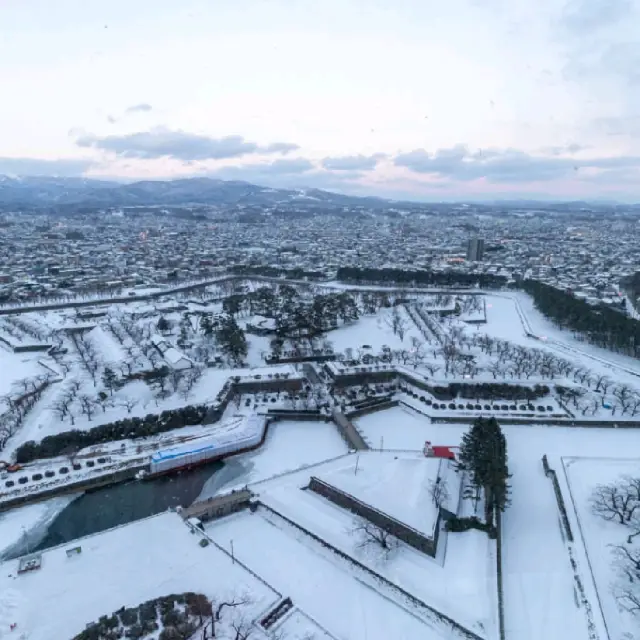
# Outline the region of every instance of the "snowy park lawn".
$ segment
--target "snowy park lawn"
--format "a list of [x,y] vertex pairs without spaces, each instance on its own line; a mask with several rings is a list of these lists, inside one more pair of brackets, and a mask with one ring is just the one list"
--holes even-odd
[[95,346],[102,358],[103,362],[108,363],[120,363],[126,356],[122,347],[114,338],[111,334],[100,326],[96,326],[95,328],[88,332],[87,337]]
[[[41,353],[15,353],[4,345],[0,344],[0,397],[14,390],[14,385],[23,379],[32,379],[38,376],[51,372],[38,362],[45,355]],[[0,412],[4,403],[0,400]]]
[[349,563],[280,518],[260,508],[255,514],[244,512],[206,524],[206,532],[218,543],[226,547],[233,541],[235,556],[260,575],[312,617],[337,638],[355,640],[414,640],[418,638],[433,640],[459,637],[437,623],[430,623],[416,614],[416,610],[390,591],[382,593],[378,590],[380,586],[363,572],[359,572]]
[[347,453],[348,449],[333,423],[316,421],[295,421],[285,420],[273,422],[269,427],[268,434],[262,447],[251,453],[237,455],[225,461],[225,467],[209,481],[205,485],[199,499],[206,499],[221,491],[227,491],[233,488],[261,481],[267,478],[340,456]]
[[[596,373],[605,374],[613,378],[619,383],[627,383],[636,388],[640,386],[640,378],[632,373],[640,374],[640,368],[636,359],[591,345],[576,338],[572,332],[557,327],[540,313],[535,307],[532,298],[523,292],[513,292],[508,294],[492,295],[485,296],[487,305],[487,324],[481,326],[479,331],[500,339],[504,339],[527,347],[547,349],[558,356],[576,362]],[[537,340],[526,336],[527,330],[543,339]],[[518,311],[522,314],[523,322]]]
[[[402,406],[397,406],[392,408],[362,416],[354,420],[354,424],[367,443],[373,448],[422,450],[426,441],[433,432],[429,418]],[[459,444],[456,442],[444,442],[433,438],[433,445],[450,445]]]
[[371,353],[375,355],[380,353],[384,344],[393,350],[410,349],[412,336],[423,342],[423,338],[415,325],[404,309],[399,307],[398,311],[406,326],[406,331],[402,340],[399,336],[394,334],[387,321],[391,313],[388,309],[381,310],[378,314],[363,316],[354,323],[341,327],[328,333],[327,337],[332,344],[335,352],[344,352],[346,348],[351,348],[355,354],[366,345],[371,346]]
[[579,521],[579,532],[583,539],[594,576],[597,590],[611,638],[631,637],[638,629],[638,618],[618,608],[612,589],[613,585],[621,582],[616,573],[611,545],[625,545],[630,549],[637,548],[637,541],[632,545],[626,545],[626,538],[633,530],[612,521],[607,521],[593,514],[589,504],[590,496],[596,485],[614,482],[622,476],[628,475],[638,477],[640,470],[640,460],[568,457],[562,459],[570,489],[571,499],[567,505],[568,509],[574,509]]
[[[340,473],[354,474],[356,454],[311,469],[262,483],[254,488],[262,502],[388,579],[393,583],[411,593],[428,605],[448,615],[461,624],[483,635],[485,630],[492,628],[493,620],[495,583],[493,545],[485,534],[475,531],[458,534],[447,534],[441,530],[438,553],[435,559],[401,543],[397,549],[386,556],[378,547],[361,547],[362,538],[356,527],[359,521],[357,517],[313,492],[301,489],[308,484],[311,475],[329,479]],[[359,454],[358,477],[361,469],[373,468],[379,461],[383,466],[386,459],[394,463],[396,454],[371,452]],[[389,477],[387,486],[381,486],[379,494],[397,496],[397,507],[407,507],[402,499],[407,488],[394,482],[394,477]],[[400,454],[404,461],[431,463],[415,454]]]
[[325,472],[320,468],[315,474],[319,479],[343,491],[391,517],[428,536],[433,537],[438,512],[429,493],[431,484],[435,482],[439,474],[441,460],[435,458],[429,459],[422,457],[404,457],[384,455],[367,454],[356,458],[350,467],[331,470]]
[[[9,631],[9,624],[17,623],[17,636],[37,640],[72,638],[88,624],[124,606],[134,606],[152,598],[188,591],[200,592],[213,599],[235,594],[250,594],[252,602],[246,606],[247,617],[252,618],[278,600],[278,595],[213,545],[203,548],[198,545],[199,537],[192,534],[176,513],[165,513],[43,552],[41,569],[28,573],[17,575],[18,560],[9,561],[0,566],[0,638],[16,636]],[[79,555],[67,558],[66,549],[78,546],[83,550]]]

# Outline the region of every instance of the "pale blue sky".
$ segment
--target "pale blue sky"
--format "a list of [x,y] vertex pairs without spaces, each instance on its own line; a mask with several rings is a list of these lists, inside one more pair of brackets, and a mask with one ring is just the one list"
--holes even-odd
[[0,172],[135,178],[206,175],[243,179],[279,186],[315,186],[349,192],[431,199],[528,195],[640,199],[640,0],[282,0],[0,0]]

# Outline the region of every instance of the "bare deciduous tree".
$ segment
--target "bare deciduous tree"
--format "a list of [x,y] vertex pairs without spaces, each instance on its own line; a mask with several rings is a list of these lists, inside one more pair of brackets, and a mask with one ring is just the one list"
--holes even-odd
[[430,482],[429,493],[436,507],[439,508],[442,504],[446,504],[450,498],[450,494],[447,482],[439,476],[436,480]]
[[356,544],[357,548],[362,549],[373,548],[382,553],[383,559],[387,559],[393,551],[397,549],[399,545],[398,539],[384,529],[364,519],[357,519],[354,523],[351,533],[357,535],[358,541]]
[[635,489],[630,486],[623,480],[606,484],[600,484],[596,486],[591,496],[590,501],[592,513],[601,517],[606,520],[613,520],[623,524],[628,524],[631,520],[640,505],[635,496]]
[[385,319],[385,323],[390,327],[394,335],[398,335],[401,341],[403,341],[408,325],[405,319],[401,315],[397,306],[395,306]]
[[92,397],[87,394],[84,394],[78,397],[82,413],[86,415],[90,422],[95,411],[96,406],[96,402]]

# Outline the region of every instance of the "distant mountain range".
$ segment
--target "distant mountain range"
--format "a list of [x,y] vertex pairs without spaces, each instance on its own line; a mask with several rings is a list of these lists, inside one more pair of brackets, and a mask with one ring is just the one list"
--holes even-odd
[[228,181],[206,178],[195,178],[164,181],[142,181],[125,184],[107,181],[79,178],[33,177],[0,176],[0,204],[6,206],[43,207],[61,205],[83,205],[101,207],[111,207],[145,205],[200,204],[229,205],[270,205],[300,203],[334,206],[381,206],[389,202],[379,198],[367,197],[361,198],[314,189],[297,190],[268,188],[240,181]]
[[[260,186],[242,181],[228,181],[203,177],[171,180],[151,180],[128,183],[81,178],[61,177],[23,177],[0,175],[0,209],[83,208],[87,207],[110,208],[139,206],[204,204],[225,206],[242,205],[249,206],[304,205],[308,208],[321,208],[362,207],[377,209],[394,207],[434,212],[450,208],[453,202],[414,202],[390,200],[374,197],[358,197],[315,189],[279,189]],[[561,212],[575,212],[584,209],[601,210],[617,206],[614,201],[577,201],[569,202],[527,199],[508,199],[469,203],[477,210],[491,210],[534,209]]]

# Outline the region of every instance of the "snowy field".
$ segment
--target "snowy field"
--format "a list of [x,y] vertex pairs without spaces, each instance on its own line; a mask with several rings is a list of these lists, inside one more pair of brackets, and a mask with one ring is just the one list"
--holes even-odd
[[[592,370],[616,377],[616,381],[629,383],[636,387],[640,387],[640,368],[636,359],[591,345],[576,338],[571,332],[558,328],[536,309],[530,296],[521,292],[487,296],[487,316],[488,322],[481,330],[486,333],[507,339],[526,346],[549,349],[560,356],[576,361]],[[522,314],[526,324],[535,335],[544,338],[543,342],[527,338],[518,309]]]
[[[379,490],[370,489],[371,504],[392,495],[401,495],[408,489],[384,474],[385,463],[395,464],[397,456],[403,462],[430,467],[435,460],[427,460],[418,454],[397,454],[371,452],[351,455],[309,470],[300,471],[284,477],[266,481],[251,488],[259,494],[259,499],[276,511],[382,575],[395,584],[413,594],[427,604],[448,615],[461,624],[483,635],[494,627],[495,557],[492,543],[485,534],[475,531],[451,535],[441,530],[437,558],[432,558],[403,543],[390,554],[385,554],[377,547],[361,547],[362,538],[356,529],[358,521],[352,514],[311,491],[301,489],[308,484],[311,474],[326,479],[342,474],[355,476],[356,459],[358,459],[358,477],[363,470],[371,469],[370,477]],[[408,513],[408,519],[414,519],[421,515]],[[386,476],[387,483],[376,482]],[[377,464],[383,467],[376,476]]]
[[[503,429],[507,437],[512,503],[503,516],[503,554],[507,636],[524,640],[559,640],[588,637],[586,612],[577,606],[574,591],[574,577],[559,522],[558,509],[550,480],[544,476],[541,461],[542,454],[549,455],[550,463],[561,474],[560,456],[603,456],[619,457],[622,452],[640,450],[640,431],[634,430],[504,425]],[[426,439],[441,445],[457,445],[469,425],[432,424],[425,416],[413,415],[399,407],[358,418],[356,423],[360,431],[373,443],[383,440],[385,448],[421,449]],[[604,631],[603,621],[597,617],[597,599],[585,555],[577,548],[578,569],[594,612],[595,624]]]
[[[386,410],[375,412],[355,419],[354,424],[369,446],[373,448],[409,450],[423,450],[425,442],[433,435],[430,419],[401,405]],[[457,445],[459,441],[447,442],[433,438],[433,445]]]
[[[430,485],[435,482],[439,474],[441,461],[436,459],[378,456],[370,455],[357,457],[358,465],[354,460],[351,467],[337,469],[325,472],[321,468],[314,473],[319,479],[343,491],[395,519],[430,537],[433,535],[438,513],[429,492]],[[398,501],[398,491],[402,491],[403,499]]]
[[233,457],[225,460],[224,468],[206,483],[198,499],[207,499],[217,493],[261,481],[267,478],[346,454],[348,449],[333,423],[327,422],[285,420],[271,423],[264,445],[254,452]]
[[422,340],[421,335],[404,310],[399,310],[400,315],[406,324],[407,330],[403,338],[394,334],[389,324],[390,311],[382,309],[378,314],[370,316],[362,316],[354,323],[329,332],[327,336],[336,352],[342,352],[350,348],[355,353],[367,345],[371,347],[371,352],[375,354],[379,353],[384,345],[392,349],[409,349],[412,337]]
[[46,356],[42,353],[15,353],[0,342],[0,397],[10,392],[19,381],[23,379],[32,379],[50,372],[38,362],[42,359],[47,360]]
[[415,640],[420,637],[434,640],[458,637],[447,630],[418,616],[414,609],[387,593],[379,593],[373,581],[355,573],[351,565],[279,518],[260,510],[254,514],[241,513],[205,525],[207,533],[220,544],[227,546],[232,539],[236,557],[245,563],[323,625],[333,635],[344,640]]
[[[17,574],[18,561],[9,561],[1,566],[0,577],[0,638],[27,638],[31,640],[69,639],[83,630],[85,625],[124,606],[136,605],[151,598],[188,591],[201,592],[213,600],[233,594],[250,594],[252,602],[246,605],[246,615],[252,618],[279,599],[277,594],[212,545],[202,549],[198,544],[198,537],[193,535],[177,514],[165,513],[77,541],[66,547],[59,547],[43,552],[41,569],[25,574]],[[79,555],[67,557],[65,549],[79,544],[83,550]],[[9,625],[17,623],[16,632],[10,632]]]
[[[507,441],[512,492],[512,503],[503,516],[503,559],[504,563],[507,635],[525,640],[563,640],[567,638],[588,637],[585,610],[576,606],[572,573],[559,522],[558,510],[551,482],[544,474],[540,460],[543,454],[548,454],[550,463],[558,473],[563,493],[566,491],[559,456],[608,456],[615,458],[627,451],[637,451],[640,446],[640,431],[634,430],[549,427],[504,427]],[[597,598],[583,551],[576,542],[578,570],[593,610],[594,622],[602,637],[606,637],[602,621],[598,614]]]
[[574,511],[579,522],[576,534],[582,536],[593,572],[600,601],[611,638],[638,638],[638,618],[619,608],[613,590],[614,586],[622,583],[616,572],[615,558],[611,545],[625,545],[630,550],[637,550],[637,538],[635,544],[626,545],[626,538],[633,530],[614,521],[607,521],[592,514],[589,502],[592,491],[599,484],[607,484],[615,481],[626,475],[638,477],[640,469],[640,459],[625,459],[617,460],[602,458],[587,458],[565,457],[563,462],[570,489],[570,499],[567,504],[567,508]]

